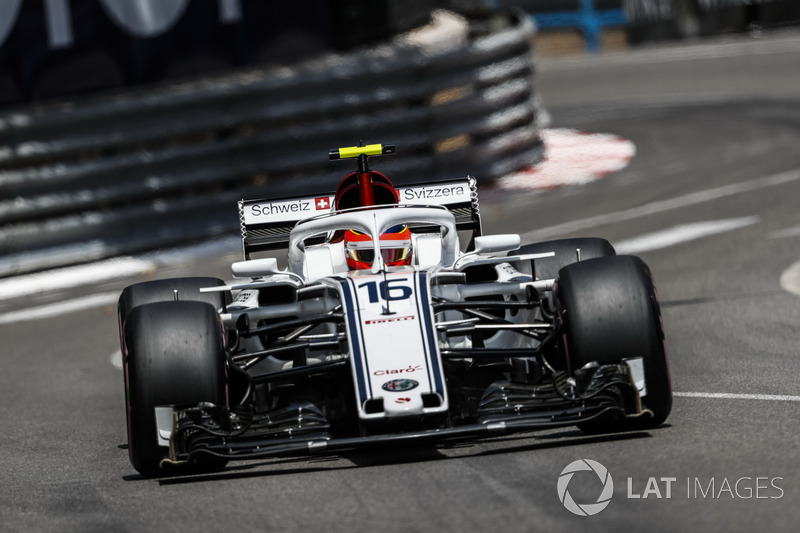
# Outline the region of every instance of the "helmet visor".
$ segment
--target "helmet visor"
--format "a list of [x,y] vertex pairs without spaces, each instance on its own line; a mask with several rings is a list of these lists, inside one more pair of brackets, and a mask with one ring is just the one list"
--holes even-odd
[[[398,225],[398,231],[392,231],[396,228],[390,228],[390,230],[380,236],[379,241],[380,252],[385,266],[396,266],[410,264],[411,256],[411,238],[407,227]],[[345,249],[348,260],[360,268],[368,268],[372,266],[375,251],[372,239],[367,235],[352,231],[348,231],[349,239],[346,239]]]
[[[406,265],[410,255],[410,247],[394,248],[387,248],[381,247],[380,251],[384,262],[388,266]],[[374,260],[374,251],[372,248],[368,249],[357,249],[347,248],[346,253],[348,258],[355,262],[371,266]],[[398,246],[394,242],[392,246]]]

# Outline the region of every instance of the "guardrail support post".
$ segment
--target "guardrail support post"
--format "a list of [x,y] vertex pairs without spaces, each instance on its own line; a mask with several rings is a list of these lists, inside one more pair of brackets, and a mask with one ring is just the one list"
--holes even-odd
[[617,9],[597,10],[594,5],[594,0],[579,0],[579,6],[577,11],[566,12],[532,13],[531,15],[539,28],[564,28],[573,27],[577,28],[583,33],[587,50],[594,53],[600,52],[600,40],[603,27],[609,25],[624,25],[627,21],[624,9]]
[[587,50],[591,52],[598,52],[600,49],[600,39],[601,25],[594,8],[594,4],[593,0],[580,0],[580,14],[581,24],[585,37]]

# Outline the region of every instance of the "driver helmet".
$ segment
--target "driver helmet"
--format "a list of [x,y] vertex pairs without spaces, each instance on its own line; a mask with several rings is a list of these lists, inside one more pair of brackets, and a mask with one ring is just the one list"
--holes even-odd
[[[391,227],[379,236],[379,245],[385,266],[397,266],[410,265],[412,260],[412,250],[411,233],[407,225],[397,225]],[[344,237],[344,241],[347,265],[352,269],[358,270],[371,268],[374,257],[374,248],[373,241],[370,235],[352,230],[347,230]]]

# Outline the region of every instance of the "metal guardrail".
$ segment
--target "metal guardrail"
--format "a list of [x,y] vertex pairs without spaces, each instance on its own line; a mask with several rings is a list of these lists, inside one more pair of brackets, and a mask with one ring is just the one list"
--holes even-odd
[[533,82],[533,62],[530,43],[534,25],[523,15],[504,15],[504,26],[476,38],[474,28],[464,25],[462,46],[450,47],[454,35],[445,33],[426,46],[411,45],[401,38],[378,48],[328,56],[294,66],[259,70],[76,101],[0,113],[0,277],[151,249],[233,232],[239,228],[235,205],[238,199],[331,190],[348,169],[328,162],[327,149],[361,140],[390,142],[398,146],[398,156],[381,160],[379,168],[399,184],[473,174],[482,183],[538,162],[543,154]]

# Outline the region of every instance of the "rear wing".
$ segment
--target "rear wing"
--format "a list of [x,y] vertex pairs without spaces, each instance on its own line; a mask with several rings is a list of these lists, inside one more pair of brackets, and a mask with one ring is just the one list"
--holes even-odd
[[[298,221],[330,212],[334,199],[333,193],[314,196],[299,196],[274,199],[242,200],[238,204],[244,255],[245,259],[250,259],[250,253],[279,249],[287,246],[290,232]],[[401,205],[419,205],[444,206],[454,215],[458,230],[471,230],[473,237],[482,235],[476,180],[471,177],[426,183],[398,187]]]

